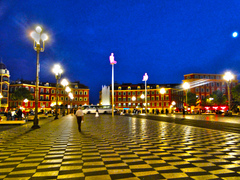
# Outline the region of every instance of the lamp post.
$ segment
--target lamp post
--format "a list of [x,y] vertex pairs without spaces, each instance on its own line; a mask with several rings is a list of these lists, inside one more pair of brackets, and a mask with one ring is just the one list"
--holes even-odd
[[143,110],[143,100],[145,97],[145,95],[143,93],[140,97],[142,100],[142,112]]
[[[190,88],[190,84],[188,82],[183,83],[182,87],[183,87],[183,89],[185,89],[185,93],[186,93],[186,106],[187,106],[187,93],[188,93],[188,90]],[[185,115],[185,111],[183,107],[183,115]],[[184,106],[183,106],[184,107]]]
[[[70,83],[66,79],[64,79],[61,81],[61,84],[63,87],[65,89],[65,87]],[[64,92],[63,97],[64,97],[64,101],[63,101],[63,116],[65,116],[65,92]],[[65,91],[65,90],[64,90]]]
[[109,56],[110,63],[112,66],[112,117],[114,117],[114,64],[116,64],[117,63],[114,58],[114,53],[110,53],[112,54]]
[[0,93],[0,113],[1,111],[1,102],[3,97],[2,93]]
[[[65,88],[65,90],[68,94],[68,95],[70,98],[69,94],[71,90],[68,86]],[[67,104],[67,114],[69,114],[68,109],[69,109]],[[69,99],[69,98],[68,97],[68,99]]]
[[73,98],[73,93],[70,92],[68,96],[69,96],[71,100],[70,111],[71,113],[72,105],[72,101],[74,97]]
[[147,84],[148,76],[146,72],[144,76],[143,75],[143,80],[141,81],[145,81],[145,112],[147,115]]
[[33,129],[40,128],[40,126],[38,124],[38,108],[39,90],[39,54],[40,52],[44,52],[45,46],[45,42],[48,38],[48,36],[44,33],[42,33],[42,28],[39,26],[37,26],[35,30],[36,31],[31,32],[31,36],[34,40],[33,48],[37,53],[36,71],[36,81],[35,98],[35,113],[34,122],[32,127]]
[[164,95],[166,92],[165,88],[161,88],[160,91],[162,103],[162,112],[161,112],[163,115],[163,110],[164,104],[163,106],[164,102]]
[[234,75],[230,72],[226,72],[223,77],[223,79],[227,81],[228,93],[228,110],[230,111],[231,102],[229,101],[231,101],[230,98],[230,88],[231,80],[235,79],[234,78]]
[[[172,104],[172,109],[176,104],[176,102],[174,101],[172,101],[171,106]],[[172,110],[172,112],[173,112],[173,111]]]
[[60,78],[63,71],[64,70],[62,70],[60,65],[57,64],[55,65],[54,66],[53,70],[52,70],[55,75],[56,81],[56,105],[55,109],[56,107],[55,112],[56,110],[55,115],[55,119],[58,119],[58,81]]

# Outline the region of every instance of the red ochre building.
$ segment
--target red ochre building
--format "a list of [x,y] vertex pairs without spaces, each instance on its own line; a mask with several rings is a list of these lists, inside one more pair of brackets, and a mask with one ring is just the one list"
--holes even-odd
[[[35,83],[36,82],[32,81],[16,80],[18,81],[12,81],[9,88],[9,96],[8,109],[13,109],[21,107],[26,109],[27,110],[31,110],[31,108],[34,112],[35,106]],[[64,104],[69,106],[69,104],[71,108],[76,108],[80,105],[90,104],[89,103],[89,91],[88,87],[78,82],[72,82],[69,86],[73,95],[74,98],[71,100],[67,94],[65,93],[64,88],[60,85],[59,84],[58,91],[58,104],[60,107]],[[48,111],[52,109],[56,104],[56,83],[44,83],[40,82],[39,85],[39,100],[38,105],[39,111],[44,110],[44,111]],[[28,100],[28,102],[26,103],[22,101],[12,100],[11,95],[17,89],[21,87],[23,87],[27,89],[31,92],[33,98]],[[64,101],[64,97],[65,99],[65,104]]]
[[[184,75],[184,78],[183,83],[187,82],[190,84],[190,88],[189,91],[196,94],[197,97],[200,101],[204,99],[208,99],[213,92],[217,90],[221,91],[224,95],[227,95],[228,93],[227,83],[226,80],[223,79],[224,74],[210,74],[194,73],[190,73],[192,74],[188,74]],[[230,86],[230,90],[238,84],[237,76],[235,75],[234,74],[234,79],[231,81]],[[220,110],[222,109],[217,109]]]
[[[181,109],[183,104],[183,91],[179,90],[180,84],[147,84],[147,106],[148,112],[152,113],[161,112],[163,109],[165,114],[166,110],[167,109],[170,113],[173,109],[177,108]],[[135,109],[142,111],[145,110],[145,98],[141,100],[141,95],[144,94],[145,96],[145,84],[141,83],[142,84],[137,84],[126,83],[122,84],[115,84],[114,87],[114,99],[115,109],[122,110],[130,111],[131,112]],[[166,92],[165,94],[160,94],[160,90],[161,88],[165,88]],[[100,90],[100,105],[102,101],[101,96],[102,92]],[[112,102],[111,95],[112,91],[110,89],[110,102]],[[173,107],[172,105],[173,100],[176,103]],[[135,101],[133,97],[137,98],[136,99]]]

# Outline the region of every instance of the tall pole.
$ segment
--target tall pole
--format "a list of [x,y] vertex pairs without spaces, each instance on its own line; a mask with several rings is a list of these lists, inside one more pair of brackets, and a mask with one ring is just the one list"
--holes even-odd
[[112,117],[114,117],[114,64],[112,64]]
[[56,82],[57,80],[56,89],[56,107],[55,112],[56,110],[55,115],[55,119],[58,119],[58,80],[59,78],[57,74],[56,77]]
[[145,81],[145,112],[147,115],[147,81]]
[[[42,28],[39,26],[37,26],[35,30],[36,31],[31,32],[30,36],[34,39],[33,48],[37,53],[36,71],[36,81],[35,98],[35,113],[34,120],[32,128],[35,129],[40,128],[40,126],[38,124],[38,109],[39,91],[39,55],[40,51],[43,52],[44,52],[45,46],[45,42],[48,38],[47,34],[43,33],[42,32]],[[41,46],[42,43],[42,48]]]
[[114,53],[110,53],[112,54],[109,56],[110,63],[112,66],[112,117],[114,117],[114,64],[116,64],[117,63],[114,58]]
[[38,107],[39,91],[39,56],[40,48],[40,44],[36,44],[37,59],[36,66],[36,81],[35,96],[35,112],[34,123],[32,127],[33,129],[40,128],[40,126],[38,124],[39,120],[38,119]]
[[146,81],[148,80],[148,76],[146,72],[143,77],[143,80],[141,81],[145,81],[145,112],[147,115],[147,82]]
[[230,81],[227,82],[228,90],[228,109],[230,112],[230,104],[231,106],[230,99]]

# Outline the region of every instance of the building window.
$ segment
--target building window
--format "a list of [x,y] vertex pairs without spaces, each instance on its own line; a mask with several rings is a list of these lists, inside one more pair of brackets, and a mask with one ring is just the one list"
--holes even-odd
[[137,95],[140,95],[142,93],[139,91],[138,90]]
[[79,95],[82,95],[84,93],[81,91],[80,90]]
[[139,86],[136,88],[139,90],[142,88]]
[[44,99],[43,95],[40,95],[40,100],[44,100]]
[[167,95],[166,94],[165,100],[169,100],[169,96]]
[[87,91],[84,91],[84,95],[87,95],[88,94]]
[[49,93],[49,89],[46,89],[46,93]]
[[121,107],[121,103],[119,103],[118,106]]
[[121,92],[118,92],[118,95],[121,95]]
[[151,100],[154,101],[156,99],[153,97],[151,97]]
[[128,90],[131,90],[131,87],[129,85]]
[[55,90],[52,89],[51,92],[53,95],[55,92]]
[[40,90],[40,93],[44,93],[44,89],[42,87]]
[[195,91],[198,92],[199,92],[199,88],[195,88]]
[[218,88],[220,86],[221,85],[217,82],[216,84]]
[[201,88],[201,92],[204,92],[204,88]]
[[78,95],[78,91],[75,91],[75,95]]
[[157,102],[159,100],[159,96],[157,96],[156,98]]
[[53,96],[52,95],[51,100],[55,100],[55,97]]
[[61,94],[64,94],[63,90],[62,89]]
[[34,93],[34,88],[32,86],[30,89],[31,94],[32,93]]
[[78,101],[78,98],[76,96],[75,101]]
[[85,96],[84,101],[87,101],[89,99],[86,97]]
[[131,92],[128,92],[128,95],[131,95]]
[[121,87],[119,85],[118,90],[121,90]]
[[30,102],[30,106],[32,107],[33,106],[33,102]]
[[132,95],[136,95],[136,93],[134,92],[132,92]]
[[153,91],[150,93],[153,95],[156,93]]
[[131,98],[128,97],[128,101],[131,101]]
[[207,94],[209,92],[209,88],[207,88],[206,90]]
[[118,97],[118,101],[121,101],[121,97]]
[[148,90],[147,95],[150,95],[150,92]]
[[64,100],[62,96],[61,98],[62,102]]
[[126,95],[126,92],[123,92],[123,95]]
[[49,103],[46,103],[46,107],[49,107]]
[[123,97],[123,101],[126,101],[126,97]]

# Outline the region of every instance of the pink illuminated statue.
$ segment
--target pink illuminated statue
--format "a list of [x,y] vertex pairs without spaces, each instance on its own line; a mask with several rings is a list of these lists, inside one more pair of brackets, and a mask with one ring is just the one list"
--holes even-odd
[[141,81],[147,81],[148,80],[148,76],[146,72],[144,76],[143,75],[143,80]]
[[111,56],[109,56],[110,64],[114,65],[114,64],[118,63],[114,60],[114,53],[111,53]]

